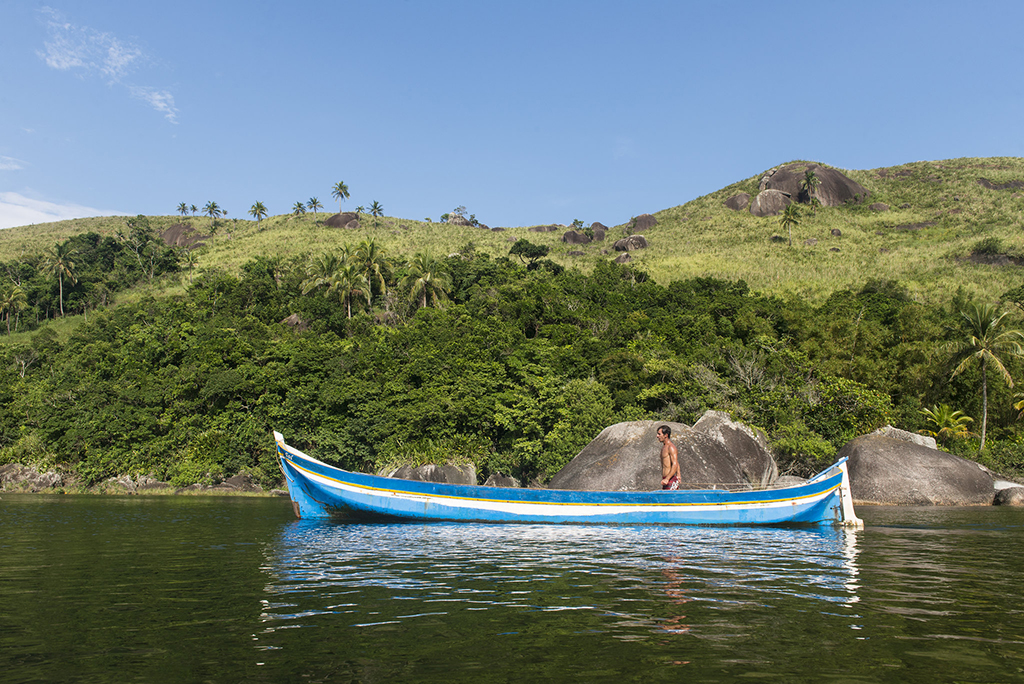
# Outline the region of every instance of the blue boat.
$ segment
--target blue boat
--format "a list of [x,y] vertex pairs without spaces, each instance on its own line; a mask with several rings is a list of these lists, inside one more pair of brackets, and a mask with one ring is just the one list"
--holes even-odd
[[512,523],[742,525],[803,523],[863,526],[854,512],[845,457],[802,484],[785,488],[739,491],[716,489],[661,491],[587,491],[470,486],[404,480],[347,471],[317,460],[286,444],[281,433],[274,432],[278,455],[295,513],[300,518],[352,517],[377,520]]

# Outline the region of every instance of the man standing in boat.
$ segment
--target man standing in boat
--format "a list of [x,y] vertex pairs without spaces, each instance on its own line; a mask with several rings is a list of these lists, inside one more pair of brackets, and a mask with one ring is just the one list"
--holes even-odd
[[671,427],[662,424],[657,430],[657,438],[662,444],[661,454],[662,474],[661,484],[663,490],[677,490],[680,482],[680,472],[677,448],[671,440]]

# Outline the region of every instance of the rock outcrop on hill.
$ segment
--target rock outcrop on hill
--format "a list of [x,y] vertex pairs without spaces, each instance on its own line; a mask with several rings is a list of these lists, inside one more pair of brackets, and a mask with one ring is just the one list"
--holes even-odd
[[352,229],[358,229],[360,226],[356,213],[346,212],[333,215],[324,221],[325,225],[329,227]]
[[812,195],[824,206],[840,206],[849,201],[861,201],[869,195],[867,189],[835,169],[812,163],[805,163],[788,164],[771,170],[762,177],[760,184],[760,192],[771,189],[786,193],[795,200],[805,202],[810,199],[801,185],[808,170],[813,171],[819,182]]
[[648,243],[645,237],[641,235],[631,235],[614,242],[613,249],[617,251],[629,251],[647,248],[648,247]]
[[[672,428],[672,439],[678,448],[682,487],[706,488],[750,489],[752,484],[761,484],[763,477],[772,478],[777,471],[774,461],[763,447],[763,441],[746,427],[731,421],[724,414],[706,415],[692,428],[680,423],[665,423],[657,421],[636,421],[616,424],[605,429],[568,464],[551,479],[549,488],[592,491],[647,491],[660,489],[661,471],[660,453],[661,445],[656,436],[657,427],[664,424]],[[765,471],[754,474],[759,465],[765,466]]]
[[726,208],[735,211],[741,211],[745,209],[749,206],[752,197],[747,193],[741,193],[732,196],[726,200],[724,204]]
[[749,209],[750,214],[760,217],[773,216],[783,212],[786,206],[792,203],[790,195],[782,191],[774,189],[767,189],[762,191],[751,201]]
[[911,442],[875,434],[855,438],[838,452],[838,457],[848,457],[851,489],[855,504],[905,505],[947,505],[954,506],[991,505],[994,500],[993,478],[976,464],[949,453]]
[[657,218],[650,214],[641,214],[633,219],[626,230],[627,234],[633,234],[642,232],[658,224]]
[[195,228],[188,224],[182,223],[177,223],[172,225],[160,235],[165,244],[170,247],[179,247],[191,249],[201,247],[209,236],[200,234]]

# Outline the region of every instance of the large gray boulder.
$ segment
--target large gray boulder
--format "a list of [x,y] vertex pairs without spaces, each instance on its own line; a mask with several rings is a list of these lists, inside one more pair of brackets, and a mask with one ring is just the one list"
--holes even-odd
[[993,478],[975,464],[954,455],[907,441],[872,434],[859,437],[846,444],[838,453],[838,457],[848,457],[851,490],[855,504],[904,505],[946,505],[953,506],[992,505],[994,498]]
[[735,211],[741,211],[745,209],[749,206],[751,198],[748,193],[739,193],[739,194],[732,196],[726,200],[724,204],[726,208]]
[[810,198],[801,186],[808,170],[813,171],[819,183],[812,195],[824,206],[840,206],[849,201],[861,201],[869,195],[868,190],[836,169],[811,162],[803,162],[785,165],[768,172],[761,180],[761,191],[769,189],[780,191],[801,202],[807,202]]
[[613,249],[617,251],[629,251],[647,248],[648,247],[648,243],[645,237],[637,234],[638,235],[631,235],[625,238],[619,240],[614,243]]
[[760,217],[773,216],[783,212],[786,206],[792,203],[790,195],[779,190],[771,189],[767,189],[760,192],[753,200],[750,204],[749,210],[750,214]]
[[[680,423],[653,421],[635,421],[616,424],[605,429],[550,481],[549,488],[591,491],[647,491],[660,489],[661,471],[660,451],[662,447],[655,434],[659,425],[668,425],[672,430],[672,439],[678,450],[682,488],[708,488],[751,489],[751,483],[761,484],[762,471],[753,479],[748,478],[744,470],[757,471],[762,464],[769,473],[777,472],[774,462],[751,431],[745,431],[742,426],[717,416],[706,417],[692,428]],[[746,454],[743,458],[737,458],[737,452]]]
[[762,431],[757,431],[744,424],[732,421],[728,413],[720,411],[707,411],[693,426],[694,430],[708,435],[723,445],[732,457],[736,459],[744,480],[750,483],[766,485],[778,479],[778,469],[776,463],[770,454],[766,435]]
[[464,466],[457,466],[429,464],[415,468],[404,466],[397,469],[391,476],[392,478],[441,483],[467,485],[477,485],[477,480],[475,466],[471,464]]

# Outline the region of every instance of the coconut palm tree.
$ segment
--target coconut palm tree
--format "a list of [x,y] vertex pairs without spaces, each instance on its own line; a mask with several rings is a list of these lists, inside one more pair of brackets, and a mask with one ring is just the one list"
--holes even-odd
[[258,201],[250,208],[248,213],[256,219],[258,224],[264,218],[268,215],[268,210],[262,202]]
[[344,256],[329,252],[323,254],[309,262],[306,267],[307,278],[301,284],[303,296],[304,295],[321,286],[330,286],[331,279],[345,262]]
[[792,246],[792,227],[799,224],[799,211],[798,207],[794,202],[786,206],[779,220],[779,224],[782,229],[788,229],[789,238],[788,245]]
[[184,202],[183,202],[178,205],[177,209],[179,213],[183,217],[188,214],[189,209],[188,205]]
[[944,445],[951,439],[958,439],[970,436],[968,424],[974,420],[961,411],[952,409],[948,404],[942,404],[928,409],[923,409],[919,412],[925,416],[936,430],[922,429],[920,433],[934,438]]
[[77,255],[77,251],[67,246],[55,243],[53,247],[46,249],[41,268],[47,273],[56,277],[59,282],[59,299],[61,316],[64,317],[63,302],[63,281],[66,277],[73,285],[78,282],[73,258]]
[[358,268],[367,281],[370,287],[367,293],[367,305],[372,309],[372,294],[375,287],[382,296],[386,295],[388,280],[391,276],[391,265],[383,249],[373,239],[361,241],[352,255],[352,262],[357,264]]
[[806,193],[808,199],[808,203],[811,207],[816,216],[816,208],[820,205],[820,201],[814,194],[821,181],[817,176],[814,170],[809,168],[805,172],[804,178],[801,182],[801,187],[804,193]]
[[349,190],[347,186],[344,182],[340,181],[333,186],[332,196],[339,201],[339,213],[341,213],[341,202],[350,197]]
[[417,253],[408,263],[408,273],[402,280],[400,285],[403,289],[408,288],[410,300],[418,303],[421,308],[426,308],[431,301],[434,306],[440,307],[447,299],[447,292],[452,286],[451,278],[444,268],[441,262],[423,253]]
[[383,207],[377,201],[373,201],[370,207],[370,211],[371,215],[375,217],[375,225],[377,225],[377,218],[383,215]]
[[211,228],[218,217],[226,214],[216,202],[210,201],[204,206],[203,210],[204,214],[211,218]]
[[322,209],[324,207],[316,197],[313,197],[308,200],[307,207],[314,212],[314,216],[316,217],[318,209]]
[[194,267],[198,264],[199,259],[195,249],[191,249],[185,248],[183,254],[183,261],[188,266],[189,272],[189,284],[192,285],[192,276]]
[[328,293],[336,293],[340,301],[345,305],[348,319],[352,317],[352,300],[356,297],[366,297],[369,289],[369,284],[358,268],[358,264],[350,263],[343,263],[331,277]]
[[198,208],[195,204],[191,204],[189,208],[192,215],[193,215],[194,217],[198,210]]
[[976,362],[980,363],[982,398],[982,422],[980,450],[984,449],[987,425],[987,378],[989,365],[995,369],[1011,389],[1015,384],[1003,361],[1011,357],[1024,355],[1024,333],[1017,329],[1007,328],[1006,319],[1008,312],[998,313],[995,305],[972,303],[960,312],[967,325],[968,333],[966,337],[951,344],[953,361],[956,365],[951,377],[955,377],[969,368]]
[[19,285],[11,284],[11,285],[0,289],[0,314],[5,315],[8,336],[11,334],[10,318],[12,313],[16,314],[26,307],[28,301],[27,294]]
[[296,216],[303,216],[306,212],[306,207],[304,203],[300,201],[295,203],[293,207],[292,214]]

